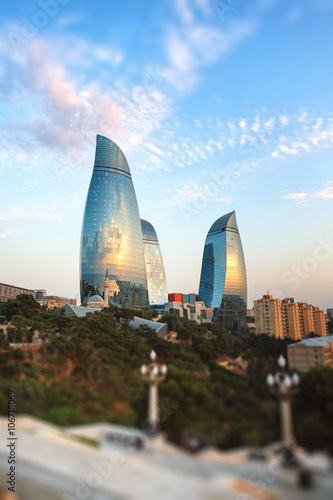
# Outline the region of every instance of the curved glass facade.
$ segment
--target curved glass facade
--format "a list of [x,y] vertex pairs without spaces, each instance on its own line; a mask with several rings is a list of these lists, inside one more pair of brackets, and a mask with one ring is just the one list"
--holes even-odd
[[141,223],[145,258],[149,300],[150,306],[157,305],[162,305],[168,302],[168,297],[166,279],[162,256],[158,240],[155,229],[148,221],[141,219]]
[[138,207],[130,170],[126,159],[122,151],[114,142],[103,136],[97,135],[96,152],[93,173],[88,192],[83,221],[81,241],[81,279],[80,283],[81,303],[85,303],[91,296],[96,295],[104,296],[105,279],[107,271],[109,276],[109,303],[124,307],[148,306],[148,294],[141,227]]
[[213,321],[230,330],[238,330],[245,327],[246,319],[247,297],[247,287],[245,261],[240,237],[237,225],[235,212],[234,211],[221,217],[213,224],[208,233],[205,243],[202,266],[199,290],[199,296],[207,307],[214,307]]

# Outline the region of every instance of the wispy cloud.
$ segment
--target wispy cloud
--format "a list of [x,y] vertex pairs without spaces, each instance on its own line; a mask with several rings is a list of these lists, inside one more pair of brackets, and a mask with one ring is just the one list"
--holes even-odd
[[[1,140],[4,152],[8,153],[7,142],[17,151],[22,149],[32,157],[32,150],[44,148],[69,158],[71,162],[85,169],[88,149],[94,151],[96,132],[112,137],[126,152],[149,149],[152,156],[144,159],[148,171],[151,167],[163,168],[162,156],[167,157],[167,148],[160,147],[153,138],[157,130],[167,126],[176,100],[181,95],[192,91],[194,85],[200,80],[203,69],[214,63],[251,35],[258,24],[260,16],[254,15],[242,20],[236,15],[224,26],[218,18],[209,0],[182,1],[174,0],[173,6],[178,14],[178,20],[166,23],[165,32],[161,34],[167,61],[155,71],[149,66],[143,67],[141,75],[136,82],[128,81],[118,68],[127,57],[122,47],[110,41],[102,46],[77,36],[65,34],[61,37],[45,39],[40,32],[18,52],[8,51],[4,45],[0,45],[0,56],[3,61],[3,75],[0,96],[8,117],[3,123]],[[204,156],[201,151],[210,152],[212,145],[207,145],[197,151],[193,148],[185,154],[192,161]],[[70,24],[83,21],[75,16],[71,18],[59,18],[58,22]],[[98,78],[110,70],[114,72],[115,78]],[[180,160],[179,165],[187,164]]]
[[[191,4],[185,0],[175,0],[175,4],[180,16],[181,22],[179,26],[174,25],[170,26],[165,37],[165,50],[169,60],[169,66],[163,70],[163,76],[169,83],[179,91],[184,92],[192,89],[194,85],[199,81],[202,69],[216,61],[229,52],[239,43],[253,34],[258,24],[256,19],[240,20],[236,18],[227,27],[223,27],[212,17],[207,15],[212,13],[211,6],[207,2],[199,1]],[[195,7],[200,7],[207,17],[199,21],[195,13]]]
[[[1,56],[4,63],[3,83],[0,88],[0,97],[9,116],[13,116],[19,101],[22,109],[14,114],[20,118],[8,118],[3,123],[3,143],[9,133],[11,146],[18,148],[27,145],[26,149],[45,147],[71,156],[74,162],[83,164],[87,145],[94,148],[96,132],[111,136],[119,143],[131,147],[136,145],[157,128],[168,112],[168,101],[163,93],[147,84],[143,76],[142,82],[137,85],[116,81],[112,87],[105,87],[92,76],[84,81],[80,73],[80,68],[85,60],[84,66],[88,68],[96,63],[120,64],[124,56],[121,50],[101,47],[73,37],[67,40],[67,47],[64,40],[47,40],[36,37],[18,53],[6,51],[4,46]],[[89,54],[88,60],[84,54]]]
[[[319,149],[333,147],[333,120],[330,116],[326,117],[310,117],[308,113],[303,110],[296,113],[289,113],[284,109],[270,109],[264,108],[251,116],[239,118],[230,118],[225,121],[207,119],[206,124],[194,119],[195,132],[188,136],[182,134],[183,125],[178,122],[172,136],[165,134],[161,138],[154,141],[155,152],[164,152],[159,161],[160,168],[186,168],[198,165],[208,168],[217,164],[226,163],[230,160],[237,161],[242,170],[250,169],[255,165],[269,161],[285,161],[290,157],[313,153]],[[152,151],[152,142],[148,147]]]
[[6,232],[1,234],[0,232],[0,239],[5,239],[9,236],[15,232],[15,230],[10,230]]
[[9,222],[16,223],[14,222],[33,223],[43,223],[49,221],[55,221],[59,222],[63,220],[62,216],[56,213],[46,213],[46,211],[39,212],[35,210],[29,211],[28,210],[16,207],[10,207],[5,211],[4,215],[0,216],[0,221],[5,222]]
[[232,203],[232,198],[226,197],[217,196],[216,193],[212,193],[211,189],[207,186],[200,185],[194,182],[190,182],[184,185],[181,189],[177,189],[175,194],[170,198],[167,201],[170,206],[174,206],[181,207],[189,203],[194,203],[202,201],[205,202],[211,201],[213,196],[215,202],[223,203],[228,204]]
[[305,192],[291,193],[284,196],[283,195],[283,199],[294,200],[301,203],[312,201],[324,200],[328,200],[333,199],[333,186],[331,180],[321,189],[316,191],[314,190],[310,192]]

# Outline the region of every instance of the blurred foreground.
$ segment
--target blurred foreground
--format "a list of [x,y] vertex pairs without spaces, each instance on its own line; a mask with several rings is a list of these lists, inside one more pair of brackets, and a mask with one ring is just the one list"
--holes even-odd
[[207,448],[197,452],[194,445],[192,454],[168,442],[159,434],[149,436],[140,430],[103,423],[86,425],[63,429],[29,416],[19,416],[17,422],[15,489],[16,493],[7,495],[6,475],[9,471],[8,457],[7,418],[1,418],[0,423],[1,446],[0,450],[1,490],[0,499],[37,500],[156,500],[212,500],[216,499],[257,500],[328,500],[333,498],[333,482],[332,461],[323,454],[309,454],[297,448],[297,464],[282,465],[278,451],[281,445],[273,444],[264,448],[243,448],[225,452],[212,448]]

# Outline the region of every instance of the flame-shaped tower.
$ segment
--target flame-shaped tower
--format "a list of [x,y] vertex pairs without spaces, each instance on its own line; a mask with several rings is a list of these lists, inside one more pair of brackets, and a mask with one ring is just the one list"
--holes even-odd
[[105,276],[109,277],[109,302],[124,307],[133,307],[148,306],[148,294],[141,225],[137,201],[130,171],[126,158],[120,148],[111,140],[101,135],[97,135],[96,153],[92,177],[88,192],[83,220],[81,242],[81,278],[80,283],[81,303],[85,303],[92,295],[104,296]]
[[247,286],[245,262],[241,241],[237,225],[235,211],[234,211],[219,218],[211,227],[206,238],[204,250],[200,282],[199,291],[199,296],[207,307],[214,307],[213,322],[221,325],[230,331],[236,331],[245,327],[246,318],[247,296]]

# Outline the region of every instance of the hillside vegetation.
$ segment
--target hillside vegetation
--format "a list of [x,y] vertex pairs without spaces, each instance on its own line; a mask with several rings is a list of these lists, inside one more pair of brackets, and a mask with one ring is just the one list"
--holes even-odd
[[[1,306],[0,314],[12,323],[7,327],[8,340],[27,344],[37,333],[43,341],[39,349],[30,351],[25,347],[12,349],[0,332],[0,413],[7,415],[7,389],[16,389],[18,412],[30,414],[62,426],[101,421],[106,421],[145,429],[148,391],[140,375],[140,366],[149,362],[149,353],[153,348],[157,354],[157,361],[168,365],[168,377],[160,386],[160,411],[161,427],[172,441],[185,445],[190,436],[198,437],[202,445],[213,445],[225,448],[247,445],[262,445],[279,439],[279,417],[278,404],[270,395],[265,383],[267,373],[277,371],[277,359],[280,354],[286,355],[288,341],[262,336],[229,334],[219,327],[211,324],[202,325],[167,314],[160,320],[168,323],[169,329],[178,333],[179,342],[175,343],[158,337],[155,332],[144,326],[134,329],[128,325],[135,313],[151,319],[151,311],[134,311],[111,308],[88,315],[84,318],[65,317],[63,309],[45,312],[31,296],[22,296]],[[330,424],[333,417],[333,369],[320,367],[301,375],[300,391],[293,401],[295,431],[298,444],[313,449],[329,449],[333,454],[333,430]],[[236,358],[240,355],[248,364],[246,376],[231,372],[217,365],[216,360],[224,356]]]

